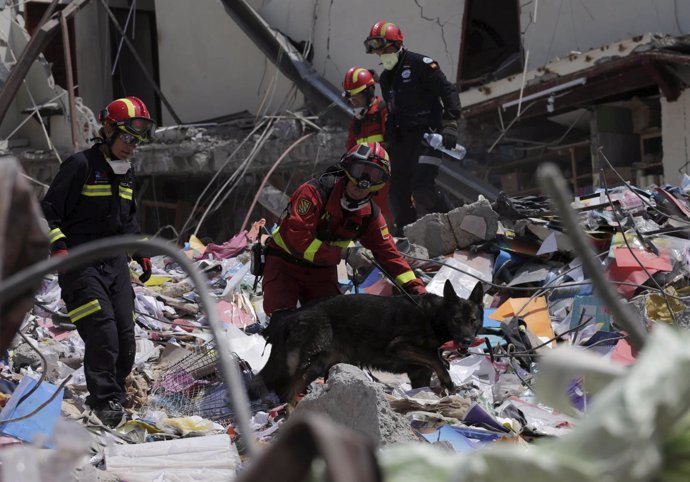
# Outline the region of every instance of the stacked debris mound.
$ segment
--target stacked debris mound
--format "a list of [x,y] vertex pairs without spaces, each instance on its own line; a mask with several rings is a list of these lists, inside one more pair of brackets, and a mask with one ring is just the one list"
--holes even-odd
[[[430,292],[441,295],[448,280],[458,295],[466,299],[478,283],[484,287],[484,321],[473,346],[466,350],[448,342],[440,350],[456,389],[446,393],[434,376],[429,387],[413,389],[406,376],[336,365],[325,380],[314,381],[294,410],[297,416],[317,412],[362,433],[372,444],[386,447],[402,443],[437,446],[464,453],[505,440],[521,445],[555,437],[566,440],[579,430],[596,405],[598,389],[585,383],[597,377],[580,377],[567,370],[552,378],[550,407],[537,402],[534,386],[537,373],[547,371],[543,361],[563,347],[577,348],[607,365],[610,378],[621,367],[635,364],[638,354],[600,299],[557,216],[544,197],[511,198],[501,195],[493,204],[483,199],[445,214],[432,214],[405,228],[406,237],[396,242]],[[209,475],[233,473],[245,446],[237,435],[237,416],[219,368],[219,350],[231,346],[247,386],[267,361],[271,348],[259,334],[268,322],[262,310],[260,286],[249,270],[246,235],[242,233],[222,244],[206,244],[191,236],[183,251],[206,277],[225,331],[219,340],[213,336],[195,288],[178,264],[165,256],[153,257],[154,274],[145,285],[137,281],[138,267],[132,262],[137,344],[135,368],[128,382],[128,416],[118,428],[105,428],[84,403],[87,394],[83,370],[84,344],[67,316],[55,274],[45,277],[20,330],[1,363],[0,404],[4,405],[0,427],[5,441],[29,452],[56,439],[77,440],[86,437],[97,472],[135,481],[137,453],[143,465],[167,464],[167,476],[191,470],[204,460],[223,460],[227,463],[207,468]],[[589,237],[609,280],[621,299],[635,308],[638,325],[654,334],[659,324],[686,327],[690,322],[688,306],[690,241],[681,234],[690,222],[690,206],[685,190],[671,187],[644,189],[626,186],[579,197],[571,201],[582,233]],[[361,247],[348,258],[352,266],[340,271],[341,292],[397,295],[396,289]],[[270,444],[282,430],[289,410],[273,393],[251,400],[251,426],[260,442]],[[63,418],[89,430],[70,435]],[[182,440],[191,436],[200,437],[194,453]],[[191,454],[166,460],[162,454]],[[31,413],[45,403],[39,417]],[[142,450],[128,450],[132,443]]]

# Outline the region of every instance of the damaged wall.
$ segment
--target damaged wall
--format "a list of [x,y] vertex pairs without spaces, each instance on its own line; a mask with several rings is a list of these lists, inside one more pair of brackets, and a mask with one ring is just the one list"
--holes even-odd
[[[524,48],[529,51],[529,69],[534,69],[557,57],[567,56],[571,51],[584,51],[648,32],[659,32],[671,35],[681,35],[690,32],[690,3],[672,0],[608,0],[604,2],[597,0],[553,0],[548,2],[522,1],[520,22],[524,33]],[[532,22],[536,3],[538,5],[536,13],[536,23]]]
[[[276,69],[233,21],[217,0],[155,0],[156,9],[161,87],[185,122],[199,121],[240,111],[271,113],[285,100],[292,84],[280,73],[275,79],[275,88],[263,106],[261,101],[274,80]],[[463,3],[453,0],[432,1],[418,0],[373,3],[362,0],[339,2],[319,0],[263,1],[255,0],[249,2],[271,26],[292,38],[297,43],[314,39],[314,67],[336,86],[340,86],[345,72],[354,64],[381,70],[376,57],[365,54],[363,44],[371,25],[382,17],[397,22],[405,34],[409,48],[435,58],[451,80],[455,80],[460,42]],[[304,102],[299,94],[293,103],[294,109]],[[172,118],[164,111],[164,123],[169,124]]]
[[108,32],[109,22],[107,14],[98,1],[90,1],[75,18],[75,41],[79,48],[79,54],[76,58],[79,80],[79,94],[86,105],[96,112],[105,106],[112,98],[112,81],[110,57],[109,53],[111,48]]
[[[173,105],[183,122],[195,122],[247,110],[253,113],[273,113],[286,99],[292,84],[281,74],[276,75],[276,69],[235,23],[218,0],[199,0],[192,2],[185,0],[155,0],[161,88]],[[174,123],[169,113],[163,108],[163,124]],[[301,95],[294,97],[293,108],[302,104]],[[262,106],[262,100],[266,96],[266,101]]]
[[311,32],[314,44],[314,67],[334,84],[340,86],[346,71],[351,67],[357,65],[382,71],[378,58],[365,53],[363,43],[372,24],[381,19],[388,20],[397,24],[406,36],[406,44],[410,49],[433,57],[439,64],[451,81],[455,82],[460,44],[460,36],[465,2],[454,0],[413,0],[378,2],[363,0],[352,0],[345,2],[336,2],[328,0],[255,1],[264,5],[259,11],[269,23],[297,40],[307,40]]
[[664,181],[672,185],[679,185],[682,178],[681,172],[689,172],[687,164],[690,159],[690,89],[685,89],[681,94],[678,100],[674,102],[669,102],[661,95],[661,102],[663,153]]

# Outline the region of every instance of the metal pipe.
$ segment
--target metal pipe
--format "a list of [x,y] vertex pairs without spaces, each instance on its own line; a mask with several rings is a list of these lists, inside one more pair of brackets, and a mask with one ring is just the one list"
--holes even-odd
[[250,457],[257,454],[256,439],[252,428],[248,398],[243,385],[241,375],[234,356],[232,356],[232,343],[228,338],[226,346],[222,337],[223,329],[216,306],[206,285],[205,278],[191,261],[174,244],[157,239],[142,240],[140,236],[127,235],[102,239],[81,245],[71,250],[69,256],[46,259],[27,268],[2,281],[0,288],[0,307],[6,302],[20,296],[32,288],[36,280],[55,271],[63,272],[112,255],[116,251],[133,250],[162,253],[174,259],[189,275],[199,293],[199,302],[206,312],[212,332],[217,344],[222,375],[229,391],[240,432],[244,437]]
[[315,70],[311,63],[304,59],[284,35],[271,28],[263,18],[244,0],[222,0],[226,10],[236,23],[255,44],[280,71],[283,75],[296,84],[305,97],[322,109],[329,110],[333,107],[336,108],[325,115],[341,123],[349,122],[352,116],[350,108],[343,100],[340,90],[325,79]]
[[60,16],[60,20],[62,32],[64,58],[65,62],[68,87],[69,113],[70,118],[72,142],[74,152],[79,151],[79,145],[77,135],[78,129],[76,115],[74,84],[70,46],[69,33],[67,19],[61,11]]

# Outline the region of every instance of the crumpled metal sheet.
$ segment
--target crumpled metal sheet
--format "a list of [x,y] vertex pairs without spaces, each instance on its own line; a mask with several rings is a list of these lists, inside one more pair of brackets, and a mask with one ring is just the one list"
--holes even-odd
[[[27,181],[22,175],[23,171],[17,159],[13,157],[1,157],[0,162],[0,285],[10,276],[47,257],[49,245],[47,234],[47,225],[40,222],[43,218],[38,204]],[[33,293],[40,284],[40,278],[32,289],[0,306],[0,354],[9,346],[25,314],[34,304]]]

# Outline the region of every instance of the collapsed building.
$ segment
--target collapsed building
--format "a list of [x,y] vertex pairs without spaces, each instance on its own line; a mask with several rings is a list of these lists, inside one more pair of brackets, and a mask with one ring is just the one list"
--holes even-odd
[[[461,88],[465,118],[461,133],[470,154],[461,164],[448,164],[439,181],[463,206],[447,214],[431,215],[406,229],[407,238],[421,245],[405,251],[421,263],[415,267],[431,288],[449,279],[461,290],[478,281],[500,287],[492,301],[494,327],[513,337],[507,347],[482,348],[450,360],[459,393],[442,398],[430,391],[411,392],[402,380],[338,365],[323,388],[315,384],[299,410],[324,412],[381,445],[421,440],[460,452],[502,441],[511,443],[465,457],[421,446],[382,453],[387,480],[418,473],[420,467],[439,467],[438,480],[527,478],[525,474],[568,480],[653,480],[685,456],[687,443],[672,444],[687,433],[686,335],[665,330],[664,324],[687,325],[687,240],[666,234],[690,218],[686,189],[617,190],[589,196],[601,183],[620,184],[610,168],[642,186],[679,181],[688,153],[684,151],[684,69],[683,6],[669,1],[657,16],[634,14],[641,20],[602,18],[590,2],[578,2],[583,11],[571,11],[574,36],[598,44],[570,43],[558,26],[563,14],[552,4],[506,2],[499,16],[478,1],[364,7],[365,2],[298,4],[301,20],[294,26],[280,2],[102,2],[30,2],[3,8],[11,32],[5,57],[29,40],[21,26],[33,8],[80,6],[71,26],[81,55],[74,55],[82,105],[58,85],[43,58],[32,64],[31,73],[2,122],[8,151],[20,158],[37,190],[51,179],[60,158],[96,134],[95,112],[110,98],[137,88],[154,108],[161,125],[156,142],[137,150],[136,166],[144,192],[140,212],[147,232],[188,242],[184,252],[207,278],[189,280],[180,261],[159,255],[153,284],[137,286],[138,370],[129,387],[136,417],[117,430],[98,432],[96,457],[83,468],[82,480],[95,480],[94,464],[128,480],[159,478],[161,467],[190,476],[202,467],[208,480],[233,477],[251,450],[252,435],[267,442],[281,429],[285,408],[262,400],[252,407],[251,430],[243,430],[231,388],[237,388],[218,367],[227,355],[223,338],[210,333],[219,317],[247,378],[263,356],[262,344],[250,330],[265,322],[248,273],[245,230],[259,217],[279,216],[291,187],[338,159],[344,139],[338,104],[339,66],[371,61],[352,48],[353,24],[370,25],[372,14],[409,20],[408,43],[444,61]],[[11,358],[17,395],[1,397],[10,409],[20,405],[29,389],[29,374],[43,366],[31,347],[38,344],[52,367],[42,388],[69,387],[62,409],[95,431],[103,429],[80,410],[83,393],[78,338],[66,320],[54,277],[44,278],[21,334],[32,340],[15,344]],[[560,165],[573,191],[580,224],[565,231],[586,232],[607,255],[608,275],[635,314],[622,324],[592,292],[592,281],[582,271],[573,244],[544,198],[511,198],[497,191],[515,195],[537,193],[535,168],[548,159]],[[598,362],[565,354],[586,373],[585,382],[561,358],[551,365],[552,406],[594,416],[578,420],[533,402],[530,386],[536,359],[560,341],[603,355]],[[317,422],[297,423],[274,446],[313,447],[308,435],[353,446]],[[370,265],[360,286],[372,293],[389,294],[393,288]],[[4,452],[3,468],[20,470],[34,452]],[[238,61],[210,57],[216,44],[234,45]],[[156,69],[134,80],[135,51]],[[204,313],[207,284],[220,304],[216,317]],[[64,427],[57,427],[59,454],[80,454],[93,447],[59,445]],[[283,474],[270,457],[252,465]],[[120,51],[119,28],[136,30]],[[348,466],[363,467],[373,454],[365,451]],[[635,334],[654,326],[654,338],[641,342]],[[221,248],[191,235],[223,241],[239,234]],[[643,410],[628,400],[639,389]],[[524,448],[526,441],[543,438],[534,450]],[[610,361],[634,365],[628,372]],[[633,215],[622,221],[618,207]],[[648,14],[654,7],[635,1]],[[36,464],[46,471],[53,459]],[[71,36],[67,19],[63,41]],[[62,440],[88,439],[81,434]]]

